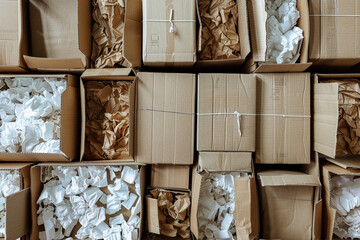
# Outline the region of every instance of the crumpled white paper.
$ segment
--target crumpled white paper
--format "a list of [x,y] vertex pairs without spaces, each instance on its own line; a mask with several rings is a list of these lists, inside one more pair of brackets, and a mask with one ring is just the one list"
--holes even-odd
[[331,178],[331,198],[330,203],[332,208],[336,209],[336,214],[334,226],[334,234],[343,239],[350,238],[360,238],[360,178],[354,178],[354,176],[346,175],[340,175]]
[[[51,167],[42,167],[42,174],[43,190],[38,199],[38,225],[44,225],[45,231],[39,233],[39,239],[61,239],[74,237],[78,239],[83,239],[87,238],[96,239],[119,240],[137,240],[139,232],[140,224],[141,199],[140,192],[136,191],[137,194],[131,192],[129,186],[136,189],[140,182],[139,168],[135,167],[125,166],[126,167],[98,166],[75,167],[53,166],[51,171],[47,170]],[[128,211],[129,219],[125,220],[123,213]],[[80,225],[76,233],[72,231],[76,225]],[[108,174],[111,182],[108,184]]]
[[4,152],[15,153],[19,152],[24,153],[62,153],[60,149],[61,94],[66,90],[66,78],[43,77],[31,78],[23,78],[17,77],[15,78],[0,78],[0,152]]
[[6,219],[5,215],[6,211],[5,206],[5,198],[10,195],[19,191],[20,191],[21,184],[20,171],[18,170],[2,170],[4,171],[0,171],[0,237],[4,237],[6,236],[5,229]]
[[247,176],[247,173],[231,173],[227,174],[211,173],[205,173],[203,176],[200,191],[198,210],[197,214],[199,229],[199,239],[236,239],[236,230],[235,221],[233,217],[235,209],[235,204],[234,197],[235,199],[234,186],[234,178]]
[[300,17],[299,11],[296,8],[296,0],[266,0],[266,10],[268,14],[267,23],[267,60],[273,61],[279,64],[286,63],[295,63],[300,55],[300,50],[303,39],[303,30],[296,26],[297,22]]

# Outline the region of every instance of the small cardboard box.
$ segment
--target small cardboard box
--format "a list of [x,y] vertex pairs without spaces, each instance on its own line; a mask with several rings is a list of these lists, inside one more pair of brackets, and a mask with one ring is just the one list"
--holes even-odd
[[314,67],[329,71],[330,67],[334,71],[334,68],[343,69],[352,67],[359,63],[360,63],[360,36],[358,33],[358,27],[360,23],[360,6],[357,1],[333,1],[309,0],[310,20],[310,34],[309,57],[310,61],[313,62],[312,68]]
[[150,187],[156,188],[175,189],[189,189],[190,170],[190,166],[182,165],[151,165],[151,178]]
[[152,164],[169,164],[188,165],[193,163],[194,153],[195,101],[196,91],[195,93],[196,83],[195,74],[169,73],[160,73],[138,72],[137,93],[136,137],[136,161],[141,163]]
[[17,170],[20,172],[21,182],[21,190],[15,193],[8,196],[5,201],[5,207],[6,211],[5,215],[6,219],[5,232],[6,237],[1,239],[16,239],[30,235],[31,227],[31,223],[30,194],[30,168],[33,163],[0,163],[0,170]]
[[310,111],[310,73],[270,73],[268,74],[256,74],[257,84],[257,103],[256,156],[255,162],[259,164],[306,164],[310,163],[310,126],[311,122]]
[[255,152],[256,105],[256,84],[255,75],[247,74],[199,74],[198,78],[197,125],[197,151],[242,151]]
[[196,27],[195,0],[170,1],[152,0],[145,0],[142,2],[143,6],[143,62],[145,66],[190,66],[195,64],[196,60]]
[[125,154],[118,159],[106,160],[105,159],[91,160],[92,161],[118,162],[127,161],[134,161],[134,136],[135,106],[135,102],[136,82],[137,78],[134,74],[133,70],[129,68],[106,68],[104,69],[88,69],[82,74],[80,83],[81,107],[81,136],[80,159],[81,161],[88,160],[83,158],[85,150],[85,140],[86,136],[85,132],[87,116],[86,115],[86,90],[84,86],[84,81],[128,81],[132,82],[129,92],[129,108],[130,106],[129,115],[129,136],[128,149],[129,155]]
[[312,64],[308,62],[308,49],[310,34],[308,0],[297,0],[297,8],[300,13],[300,17],[296,25],[303,30],[303,35],[304,37],[300,52],[300,56],[296,64],[278,64],[266,61],[267,41],[267,36],[266,25],[267,21],[266,2],[265,0],[248,0],[249,6],[249,14],[251,34],[252,51],[253,55],[253,61],[257,67],[255,71],[260,73],[267,72],[300,72],[304,71]]
[[236,233],[237,239],[255,239],[259,238],[260,230],[260,222],[258,197],[252,161],[252,152],[201,152],[199,155],[199,161],[198,166],[194,166],[193,171],[191,220],[190,219],[191,230],[197,240],[199,235],[197,214],[203,174],[204,172],[217,173],[245,172],[252,174],[248,177],[244,177],[234,178],[235,200],[235,208],[234,217],[236,224]]
[[315,234],[317,231],[317,215],[321,215],[321,211],[317,206],[319,198],[319,194],[321,184],[318,176],[294,171],[286,171],[269,170],[257,172],[260,190],[262,225],[262,238],[267,239],[293,239],[295,235],[297,239],[316,239]]
[[339,85],[336,83],[321,83],[321,80],[337,79],[341,80],[348,79],[360,78],[360,74],[315,74],[314,77],[314,150],[327,156],[332,158],[336,158],[337,136],[338,129],[339,107]]
[[0,72],[25,72],[26,65],[24,60],[23,55],[28,53],[28,42],[27,19],[27,10],[28,4],[26,0],[18,0],[14,1],[6,0],[0,0],[0,33],[1,31],[0,40]]
[[[50,165],[46,163],[38,164],[30,168],[31,184],[32,189],[31,194],[31,207],[32,219],[31,217],[32,224],[31,239],[39,239],[39,232],[42,231],[38,225],[38,216],[37,212],[38,208],[37,205],[37,201],[43,189],[42,174],[41,168],[44,167],[61,166],[74,167],[103,166],[137,166],[140,170],[140,184],[141,194],[140,198],[141,202],[140,221],[141,222],[139,232],[138,240],[142,239],[143,220],[144,208],[143,202],[145,192],[146,168],[145,166],[129,162],[127,163],[88,163],[66,163],[68,164],[55,163]],[[71,237],[75,239],[75,229],[79,229],[81,225],[78,221],[72,232]],[[125,216],[126,219],[130,216]],[[124,207],[123,210],[127,210]],[[135,191],[134,189],[131,191]]]
[[41,162],[68,162],[79,158],[79,152],[80,134],[79,130],[80,126],[80,101],[79,80],[78,76],[66,74],[68,75],[0,75],[0,78],[5,77],[19,77],[23,78],[44,77],[67,78],[66,89],[62,94],[61,99],[61,120],[60,149],[64,154],[46,153],[0,153],[0,161]]

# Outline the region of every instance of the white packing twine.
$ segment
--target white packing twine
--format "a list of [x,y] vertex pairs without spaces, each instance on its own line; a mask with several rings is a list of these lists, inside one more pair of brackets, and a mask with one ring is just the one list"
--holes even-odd
[[169,32],[172,33],[174,32],[174,24],[172,20],[173,20],[173,9],[170,9],[170,15],[169,20],[171,25],[170,26]]

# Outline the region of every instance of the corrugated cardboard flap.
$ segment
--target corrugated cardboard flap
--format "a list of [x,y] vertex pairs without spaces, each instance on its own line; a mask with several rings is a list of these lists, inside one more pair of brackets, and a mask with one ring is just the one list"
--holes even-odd
[[28,166],[30,166],[34,163],[1,163],[0,166],[0,170],[14,170],[21,169]]
[[51,58],[45,58],[28,56],[24,55],[24,58],[27,65],[30,69],[40,71],[47,71],[48,68],[50,72],[51,71],[71,71],[75,69],[84,71],[86,64],[86,57],[80,58],[57,59]]
[[210,172],[223,171],[229,171],[252,172],[252,152],[199,152],[199,171],[205,170]]
[[322,186],[318,177],[314,175],[310,175],[303,173],[299,172],[283,171],[268,171],[264,172],[258,173],[258,177],[260,178],[261,184],[263,187],[268,186]]
[[350,156],[348,157],[338,157],[334,159],[335,158],[326,158],[326,160],[342,168],[347,169],[355,169],[360,170],[360,156]]
[[312,63],[304,63],[286,64],[266,63],[260,63],[256,70],[255,69],[255,73],[272,73],[291,72],[303,72],[310,67]]
[[130,68],[106,68],[102,69],[89,69],[85,70],[83,74],[81,76],[82,79],[85,79],[91,77],[97,77],[116,76],[133,76],[135,75],[132,69]]
[[146,200],[147,222],[147,230],[152,233],[160,234],[160,230],[158,214],[158,200],[150,197],[146,196]]

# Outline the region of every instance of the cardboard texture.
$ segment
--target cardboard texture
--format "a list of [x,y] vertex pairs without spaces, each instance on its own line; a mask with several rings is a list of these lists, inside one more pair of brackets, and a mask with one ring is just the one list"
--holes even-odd
[[318,176],[310,175],[300,172],[267,170],[269,171],[259,171],[258,174],[261,200],[262,232],[262,238],[267,239],[293,239],[295,235],[297,239],[315,239],[316,227],[317,222],[314,214],[319,214],[316,210],[316,205],[317,201],[316,192],[321,185],[320,181]]
[[[238,31],[240,42],[240,56],[237,58],[226,59],[208,60],[198,60],[197,65],[200,69],[204,68],[208,69],[213,68],[219,68],[228,67],[232,68],[234,67],[238,68],[245,60],[251,51],[250,43],[249,30],[249,21],[248,16],[247,5],[246,0],[239,0],[236,1],[238,8]],[[199,20],[198,21],[200,25],[198,29],[198,56],[201,51],[201,34],[202,27],[200,18],[199,13],[198,4],[197,0],[197,12]]]
[[178,165],[151,165],[151,179],[150,186],[155,188],[176,189],[189,189],[190,170],[190,166]]
[[113,159],[109,160],[103,159],[92,159],[91,161],[117,162],[130,161],[134,161],[134,136],[135,132],[134,128],[135,114],[135,102],[136,82],[136,78],[131,68],[109,68],[107,69],[88,69],[82,74],[80,83],[81,115],[81,138],[80,157],[80,161],[89,160],[84,158],[85,144],[85,140],[86,136],[85,132],[87,116],[86,115],[86,90],[84,86],[84,81],[127,81],[131,82],[131,86],[129,92],[129,108],[130,106],[129,115],[129,127],[128,154],[121,155],[118,159]]
[[194,138],[195,116],[195,87],[196,85],[195,74],[165,73],[152,73],[140,72],[137,76],[137,104],[136,127],[136,161],[141,163],[154,164],[171,164],[188,165],[193,163],[194,153]]
[[[199,235],[198,224],[198,219],[197,217],[200,192],[202,180],[202,174],[206,172],[219,172],[223,173],[238,172],[244,172],[251,173],[251,177],[242,177],[234,179],[235,199],[235,211],[234,217],[236,224],[236,235],[238,239],[254,239],[259,238],[260,230],[260,225],[259,206],[256,182],[253,169],[248,167],[249,164],[252,164],[251,153],[226,153],[224,152],[220,154],[215,152],[201,153],[200,151],[199,156],[200,160],[198,166],[193,166],[192,195],[192,203],[190,218],[191,216],[190,223],[191,230],[197,240]],[[244,162],[243,167],[237,163],[240,161]],[[228,166],[239,166],[230,169]]]
[[[30,168],[31,180],[31,212],[32,216],[31,239],[39,239],[39,232],[43,231],[37,224],[38,220],[37,219],[37,201],[43,189],[43,184],[41,181],[41,166],[55,166],[64,165],[63,163],[55,163],[50,165],[46,163],[38,164]],[[130,162],[124,163],[106,163],[96,162],[98,163],[90,162],[85,163],[68,163],[65,165],[71,167],[84,166],[126,166],[124,165],[138,166],[140,170],[140,181],[141,195],[143,199],[145,195],[145,181],[146,175],[145,177],[146,171],[145,166],[136,164]],[[144,202],[142,199],[140,218],[140,223],[141,222],[139,231],[139,235],[138,240],[142,239],[142,232],[144,220]],[[70,237],[75,238],[76,231],[73,230]],[[77,229],[82,225],[78,222],[74,229]]]
[[23,0],[12,1],[10,0],[0,0],[0,33],[1,31],[0,40],[0,72],[26,72],[26,65],[23,58],[23,54],[28,54],[28,42],[27,19],[27,9],[28,5],[27,1]]
[[360,74],[315,74],[314,77],[314,150],[327,156],[332,158],[336,157],[338,127],[339,117],[339,85],[336,83],[321,83],[322,80],[336,79],[341,80],[360,78]]
[[[256,103],[256,83],[254,75],[246,74],[199,74],[198,78],[197,125],[197,151],[255,151]],[[235,111],[242,115],[238,117]],[[239,132],[241,130],[241,137]]]
[[29,3],[29,11],[31,43],[31,52],[29,56],[24,56],[27,65],[30,69],[40,71],[83,72],[89,65],[89,59],[91,52],[91,1],[83,0],[71,0],[67,1],[47,0],[46,3],[41,0],[31,0]]
[[48,77],[67,78],[66,88],[61,97],[61,124],[60,145],[60,149],[64,154],[36,153],[0,153],[0,161],[25,162],[68,162],[79,158],[79,150],[80,134],[79,130],[80,126],[80,103],[79,78],[74,75],[0,75],[0,78],[5,77],[20,77],[24,78],[41,77]]
[[249,0],[248,3],[250,27],[251,43],[252,46],[253,60],[257,65],[255,72],[263,73],[266,72],[301,72],[306,70],[312,64],[308,62],[308,54],[310,34],[310,26],[308,2],[307,0],[297,0],[297,8],[300,13],[300,17],[296,25],[303,30],[303,35],[304,37],[300,52],[300,56],[296,64],[275,64],[271,62],[266,61],[267,39],[266,25],[267,17],[267,13],[265,9],[265,4],[266,4],[264,0]]
[[315,0],[309,0],[310,22],[311,30],[310,35],[309,58],[313,63],[313,67],[327,67],[323,69],[336,68],[348,68],[360,63],[360,37],[358,29],[360,22],[360,6],[357,1],[348,0],[339,2],[334,0],[327,1]]
[[310,73],[276,73],[272,74],[256,74],[257,86],[257,112],[256,147],[256,157],[255,162],[261,164],[306,164],[310,163],[310,124],[311,120],[310,103]]
[[166,1],[154,0],[146,0],[142,2],[143,6],[143,61],[145,66],[190,66],[195,64],[196,60],[196,28],[195,5],[195,0],[188,0],[178,1],[170,0]]

